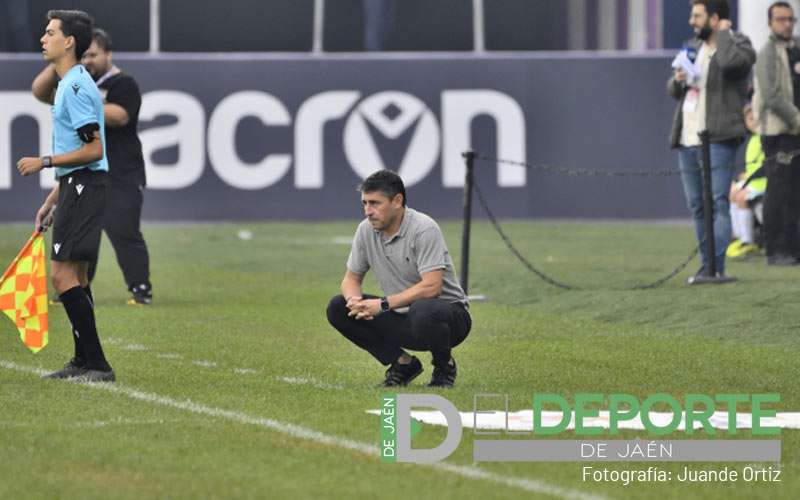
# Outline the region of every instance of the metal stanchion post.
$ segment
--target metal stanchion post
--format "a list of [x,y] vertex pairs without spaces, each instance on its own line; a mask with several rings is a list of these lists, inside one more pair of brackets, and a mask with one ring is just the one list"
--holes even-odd
[[714,234],[713,211],[713,198],[711,180],[710,150],[709,133],[707,130],[700,132],[702,147],[702,174],[703,198],[704,220],[706,239],[707,265],[707,277],[715,277],[717,273],[715,256],[716,250]]
[[711,170],[710,145],[710,136],[708,131],[705,130],[699,133],[702,146],[702,167],[703,206],[704,214],[705,238],[706,257],[707,257],[705,276],[696,276],[690,279],[689,284],[721,284],[736,281],[736,278],[726,276],[717,274],[716,261],[716,249],[714,227],[714,211],[712,185]]
[[468,292],[469,261],[471,222],[472,195],[474,179],[474,167],[475,151],[467,151],[462,154],[465,160],[466,170],[463,198],[463,215],[461,265],[461,285],[466,295]]
[[487,300],[487,297],[481,295],[468,296],[470,246],[471,232],[472,195],[474,183],[474,161],[476,155],[474,151],[467,151],[462,154],[465,161],[466,171],[463,198],[463,220],[461,248],[461,267],[460,276],[462,289],[469,299],[474,301]]

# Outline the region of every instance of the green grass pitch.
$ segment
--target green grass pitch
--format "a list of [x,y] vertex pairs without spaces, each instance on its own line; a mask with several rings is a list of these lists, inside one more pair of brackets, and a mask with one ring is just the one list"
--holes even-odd
[[[95,291],[98,324],[108,358],[117,369],[118,385],[109,389],[39,379],[37,370],[57,369],[70,357],[71,343],[66,316],[59,306],[50,308],[50,345],[34,356],[19,341],[11,321],[0,317],[0,499],[279,498],[676,498],[800,498],[800,430],[782,431],[781,483],[653,483],[624,485],[581,481],[581,463],[471,463],[473,433],[467,428],[459,449],[441,465],[382,464],[377,457],[379,418],[364,412],[378,407],[383,368],[328,327],[324,314],[326,303],[338,290],[355,222],[318,224],[250,223],[207,225],[146,225],[156,303],[151,307],[131,307],[110,245],[104,240]],[[478,222],[473,229],[470,292],[488,295],[491,301],[472,304],[474,327],[467,341],[454,351],[460,371],[456,389],[438,392],[467,412],[476,393],[508,393],[512,410],[531,408],[532,393],[631,393],[641,398],[662,391],[682,399],[685,393],[781,393],[780,411],[800,411],[798,352],[800,348],[799,268],[769,268],[760,260],[730,263],[728,271],[741,282],[723,286],[688,287],[683,284],[697,262],[658,290],[629,291],[624,288],[662,276],[688,255],[694,238],[688,225],[517,221],[506,228],[524,255],[556,278],[585,287],[580,291],[563,291],[544,284],[514,260],[487,222]],[[0,265],[7,266],[30,232],[30,227],[4,225],[0,242]],[[434,446],[444,438],[445,429],[425,425],[414,445]],[[458,266],[460,224],[444,223],[447,241]],[[405,392],[424,392],[432,369],[425,355],[426,372]],[[590,464],[615,469],[646,468],[645,463]],[[644,432],[625,431],[624,437],[650,439]],[[658,463],[660,467],[677,472],[684,464]],[[705,465],[742,469],[743,463]],[[249,240],[237,236],[244,228],[253,234]]]

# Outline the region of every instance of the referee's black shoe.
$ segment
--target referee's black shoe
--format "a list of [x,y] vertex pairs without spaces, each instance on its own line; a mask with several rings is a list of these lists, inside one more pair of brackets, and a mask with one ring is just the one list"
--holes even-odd
[[81,361],[73,357],[69,362],[66,363],[62,369],[45,375],[41,378],[48,379],[65,379],[78,377],[84,375],[87,371],[87,369]]
[[81,375],[76,378],[76,381],[81,382],[93,383],[104,382],[115,382],[115,374],[113,370],[104,371],[88,369]]
[[450,360],[452,364],[449,363],[441,367],[434,365],[434,369],[431,380],[427,387],[452,388],[454,385],[457,374],[457,367],[454,359],[452,356]]
[[151,305],[153,298],[152,294],[152,290],[150,286],[145,284],[135,285],[129,288],[133,296],[127,301],[128,305]]
[[401,364],[396,362],[392,363],[386,371],[386,377],[382,385],[384,387],[392,387],[405,386],[416,378],[423,370],[422,364],[416,356],[411,356],[412,360],[409,364]]

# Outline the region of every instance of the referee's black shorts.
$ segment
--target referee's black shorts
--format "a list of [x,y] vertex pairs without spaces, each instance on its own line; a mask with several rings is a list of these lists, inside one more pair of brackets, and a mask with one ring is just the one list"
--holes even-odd
[[85,168],[70,173],[59,178],[59,196],[53,224],[51,260],[65,262],[93,261],[97,259],[106,198],[107,173],[102,171],[93,171]]

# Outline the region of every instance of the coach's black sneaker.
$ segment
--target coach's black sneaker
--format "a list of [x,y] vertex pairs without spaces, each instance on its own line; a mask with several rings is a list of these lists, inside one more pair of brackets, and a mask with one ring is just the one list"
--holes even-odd
[[135,285],[130,288],[133,297],[128,300],[128,305],[152,305],[152,290],[150,286],[145,284],[141,284],[139,285]]
[[457,369],[454,358],[451,357],[450,362],[442,367],[434,365],[434,368],[431,380],[427,387],[452,388],[454,385],[457,374]]
[[108,371],[104,371],[94,370],[89,369],[84,371],[84,373],[77,378],[77,381],[82,382],[94,383],[97,382],[115,382],[115,374],[113,370]]
[[47,379],[64,379],[78,377],[84,375],[87,371],[84,365],[75,358],[72,358],[61,370],[44,375],[42,378]]
[[382,384],[383,387],[390,387],[405,386],[416,378],[423,370],[422,364],[416,356],[412,356],[412,361],[408,364],[403,365],[396,362],[391,364],[390,366],[386,371],[386,376],[385,380]]

